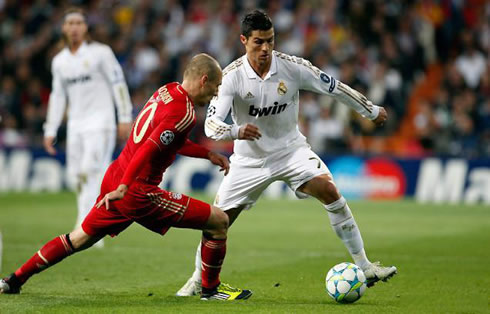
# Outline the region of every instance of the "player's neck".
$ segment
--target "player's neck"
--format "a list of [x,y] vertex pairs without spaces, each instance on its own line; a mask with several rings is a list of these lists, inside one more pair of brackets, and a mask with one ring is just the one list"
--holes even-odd
[[195,103],[196,94],[198,93],[198,92],[195,87],[194,88],[190,81],[186,80],[182,80],[184,81],[180,84],[181,86],[187,94],[193,103]]
[[250,65],[254,71],[260,78],[264,79],[270,69],[272,61],[270,60],[269,62],[262,64],[257,63],[253,61],[247,56],[247,59]]
[[71,42],[69,45],[69,49],[72,54],[75,54],[81,46],[83,43],[83,41],[78,41],[80,42]]

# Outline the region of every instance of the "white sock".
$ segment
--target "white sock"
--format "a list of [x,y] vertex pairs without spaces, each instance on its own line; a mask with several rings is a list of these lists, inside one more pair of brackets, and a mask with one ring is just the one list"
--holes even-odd
[[344,243],[353,259],[355,264],[363,269],[371,263],[367,258],[364,248],[363,241],[360,232],[349,207],[346,202],[345,198],[343,197],[334,202],[323,206],[327,209],[331,225],[337,235]]
[[202,268],[201,249],[201,241],[200,241],[197,248],[196,252],[195,261],[195,269],[192,275],[192,278],[197,281],[201,281]]

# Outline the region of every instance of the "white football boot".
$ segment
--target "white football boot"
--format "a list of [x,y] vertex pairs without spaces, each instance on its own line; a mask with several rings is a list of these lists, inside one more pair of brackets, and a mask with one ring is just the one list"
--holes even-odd
[[372,287],[375,283],[381,280],[385,282],[396,274],[397,274],[397,269],[395,266],[391,266],[385,267],[380,264],[380,262],[374,262],[365,267],[363,271],[366,277],[368,287]]
[[202,290],[201,279],[196,279],[195,276],[191,276],[188,280],[176,294],[176,296],[189,296],[200,295]]

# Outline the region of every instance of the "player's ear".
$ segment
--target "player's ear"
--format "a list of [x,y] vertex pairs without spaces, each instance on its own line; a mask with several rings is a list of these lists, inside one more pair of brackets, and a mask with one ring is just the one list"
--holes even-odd
[[246,46],[247,41],[247,37],[243,36],[245,35],[240,35],[240,40],[244,46],[245,44]]
[[209,80],[208,76],[207,74],[203,74],[205,75],[201,76],[200,82],[200,86],[203,87]]

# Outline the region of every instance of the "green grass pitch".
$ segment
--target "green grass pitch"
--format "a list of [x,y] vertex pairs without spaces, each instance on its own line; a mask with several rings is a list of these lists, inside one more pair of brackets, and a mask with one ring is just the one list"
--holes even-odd
[[[192,273],[194,254],[200,235],[199,231],[171,229],[164,238],[135,224],[115,239],[106,239],[106,247],[101,250],[92,248],[69,258],[52,268],[31,278],[20,295],[0,295],[0,313],[156,313],[333,313],[489,313],[490,257],[490,206],[446,205],[421,205],[412,201],[380,202],[349,202],[362,232],[369,258],[398,266],[399,274],[387,283],[380,283],[369,289],[358,302],[350,305],[337,304],[326,294],[324,279],[330,267],[340,262],[350,260],[346,250],[329,225],[327,214],[315,200],[298,201],[261,199],[251,211],[243,213],[229,232],[228,252],[221,277],[224,282],[253,290],[254,294],[250,300],[233,302],[201,301],[196,297],[180,298],[173,295]],[[74,194],[68,193],[54,194],[0,194],[0,230],[3,236],[2,275],[7,275],[38,250],[41,245],[56,236],[72,229],[76,214]],[[197,195],[204,200],[210,201],[210,197]]]

